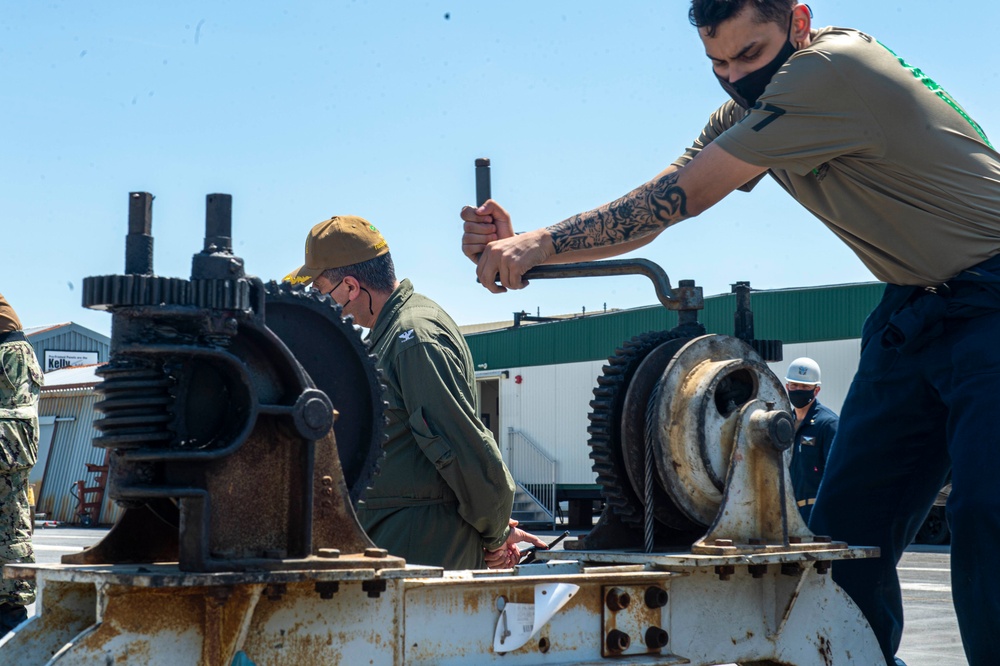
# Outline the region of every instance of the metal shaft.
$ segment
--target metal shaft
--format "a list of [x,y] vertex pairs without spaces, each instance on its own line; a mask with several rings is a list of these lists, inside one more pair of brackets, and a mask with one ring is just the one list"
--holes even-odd
[[129,206],[128,229],[126,240],[126,251],[125,274],[151,275],[153,271],[153,238],[151,234],[151,209],[154,196],[147,192],[131,192],[129,196]]
[[478,207],[482,205],[491,198],[491,184],[490,161],[488,158],[476,158],[475,163],[476,197],[476,203]]

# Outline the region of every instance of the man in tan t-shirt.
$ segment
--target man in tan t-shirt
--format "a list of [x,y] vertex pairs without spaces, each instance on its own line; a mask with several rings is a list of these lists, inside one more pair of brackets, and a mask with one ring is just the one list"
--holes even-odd
[[674,223],[700,214],[737,189],[748,191],[767,173],[849,246],[886,287],[884,298],[864,326],[859,370],[844,405],[837,434],[809,524],[814,531],[840,540],[881,547],[881,559],[837,563],[833,576],[866,613],[889,663],[893,663],[903,627],[901,594],[895,568],[952,467],[953,487],[946,512],[952,533],[953,594],[966,654],[973,666],[994,663],[994,636],[1000,634],[1000,585],[985,554],[1000,552],[1000,495],[993,490],[1000,471],[991,400],[1000,388],[1000,223],[1000,158],[981,127],[940,85],[867,34],[845,28],[812,29],[810,9],[791,0],[691,0],[690,20],[697,27],[714,74],[731,99],[714,112],[695,144],[659,175],[617,200],[545,228],[514,235],[509,214],[495,202],[463,209],[463,252],[475,262],[482,285],[494,293],[524,287],[523,274],[535,265],[603,259],[642,247]]

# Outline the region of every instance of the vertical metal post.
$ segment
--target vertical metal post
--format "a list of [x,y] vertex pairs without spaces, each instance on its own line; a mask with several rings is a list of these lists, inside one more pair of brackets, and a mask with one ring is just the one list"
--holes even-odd
[[734,337],[746,341],[754,340],[754,328],[753,313],[750,306],[750,296],[751,290],[749,281],[740,281],[731,286],[732,293],[736,294],[736,307],[734,317]]
[[478,207],[482,205],[491,198],[491,184],[490,161],[488,158],[476,158],[475,163],[476,195],[476,202]]
[[206,196],[206,227],[204,243],[204,250],[208,252],[231,251],[232,247],[231,241],[232,219],[232,195],[215,193]]
[[131,192],[129,196],[128,232],[126,238],[126,251],[125,274],[151,275],[153,271],[153,239],[151,235],[151,209],[154,196],[146,192]]

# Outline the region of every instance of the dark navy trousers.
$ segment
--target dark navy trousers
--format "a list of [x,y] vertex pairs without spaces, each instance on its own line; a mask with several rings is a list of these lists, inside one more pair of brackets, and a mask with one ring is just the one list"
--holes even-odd
[[879,546],[882,558],[836,562],[832,578],[853,598],[873,627],[889,665],[899,645],[903,626],[902,597],[895,566],[927,515],[950,469],[953,483],[945,512],[952,533],[951,568],[953,599],[967,657],[971,666],[1000,664],[1000,574],[997,570],[1000,559],[1000,310],[965,318],[944,319],[940,334],[915,351],[902,352],[882,346],[881,336],[891,315],[918,291],[889,284],[882,301],[865,323],[859,369],[844,403],[839,426],[809,524],[814,532],[856,545]]

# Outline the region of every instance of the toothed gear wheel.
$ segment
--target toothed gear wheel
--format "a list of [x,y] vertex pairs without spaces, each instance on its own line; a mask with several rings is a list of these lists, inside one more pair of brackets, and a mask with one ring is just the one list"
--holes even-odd
[[318,389],[326,393],[338,414],[334,424],[334,431],[341,463],[352,502],[356,505],[378,472],[378,464],[383,453],[385,419],[384,414],[383,386],[375,357],[369,353],[369,344],[361,338],[361,328],[354,325],[352,317],[342,318],[341,308],[330,297],[302,287],[272,281],[265,285],[265,324],[285,344],[312,379]]
[[588,417],[591,423],[588,427],[590,452],[589,456],[594,462],[592,468],[597,475],[597,480],[606,503],[626,524],[640,526],[643,520],[643,502],[636,494],[630,481],[622,449],[622,414],[628,389],[637,368],[650,353],[665,342],[697,337],[705,333],[704,326],[700,324],[679,326],[669,331],[659,331],[643,333],[625,342],[608,360],[593,392],[595,397],[590,403],[592,410]]
[[191,281],[191,303],[198,307],[214,309],[235,310],[250,310],[250,281],[243,279],[228,280],[222,279],[199,279]]
[[88,309],[106,310],[112,307],[130,307],[160,305],[188,305],[191,301],[191,283],[186,279],[134,274],[132,275],[114,275],[86,277],[83,281],[82,305]]

